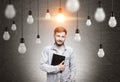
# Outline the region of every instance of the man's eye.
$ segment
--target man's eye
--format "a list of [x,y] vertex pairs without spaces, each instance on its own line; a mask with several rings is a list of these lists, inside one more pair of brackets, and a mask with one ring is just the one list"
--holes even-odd
[[65,36],[62,36],[63,39]]
[[60,37],[58,34],[57,37]]

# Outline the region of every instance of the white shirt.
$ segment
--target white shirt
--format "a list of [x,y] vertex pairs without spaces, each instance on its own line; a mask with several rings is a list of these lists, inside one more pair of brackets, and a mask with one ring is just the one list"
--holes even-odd
[[47,82],[57,82],[59,78],[58,75],[59,77],[59,73],[60,71],[58,66],[52,66],[51,63],[52,57],[54,52],[55,53],[59,53],[61,55],[65,56],[65,60],[64,65],[65,65],[65,69],[60,76],[61,76],[60,79],[61,82],[73,82],[75,80],[76,70],[75,59],[72,48],[65,46],[64,46],[63,50],[62,47],[59,51],[58,49],[54,44],[53,46],[49,46],[44,49],[43,49],[41,58],[40,62],[40,66],[41,70],[45,71],[46,73],[47,71]]

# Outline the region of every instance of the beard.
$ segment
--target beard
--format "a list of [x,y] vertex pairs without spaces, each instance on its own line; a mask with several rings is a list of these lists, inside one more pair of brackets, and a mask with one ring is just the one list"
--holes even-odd
[[[55,44],[60,47],[60,46],[64,45],[64,42],[63,42],[59,40],[60,41],[55,41]],[[61,42],[60,44],[58,43]]]

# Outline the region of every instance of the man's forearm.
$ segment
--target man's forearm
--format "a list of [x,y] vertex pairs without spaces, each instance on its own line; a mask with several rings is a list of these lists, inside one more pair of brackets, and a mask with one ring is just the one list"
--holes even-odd
[[41,64],[40,68],[44,71],[50,73],[55,73],[59,72],[59,67],[58,66],[54,66],[46,64]]

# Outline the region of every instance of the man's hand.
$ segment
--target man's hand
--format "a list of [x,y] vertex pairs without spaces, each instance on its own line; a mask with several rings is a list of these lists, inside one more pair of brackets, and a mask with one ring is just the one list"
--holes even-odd
[[64,61],[62,61],[58,66],[60,70],[60,71],[64,71],[65,67],[64,65]]

